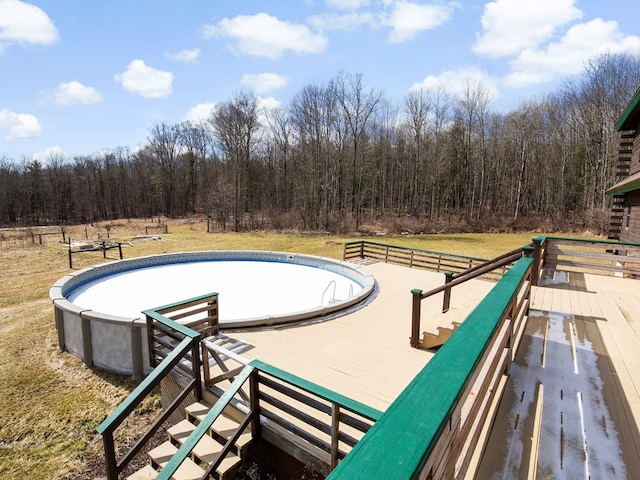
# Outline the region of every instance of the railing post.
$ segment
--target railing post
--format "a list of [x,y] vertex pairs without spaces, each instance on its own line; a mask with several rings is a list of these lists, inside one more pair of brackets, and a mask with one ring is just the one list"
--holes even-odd
[[364,241],[361,241],[360,244],[360,253],[359,255],[361,259],[364,259]]
[[113,438],[113,432],[109,430],[102,434],[103,439],[103,443],[105,454],[106,472],[108,480],[118,480],[118,474],[117,463],[115,454],[115,450]]
[[256,368],[251,374],[250,379],[250,403],[252,415],[251,425],[252,439],[259,439],[261,436],[260,409],[259,394],[259,372]]
[[411,347],[416,348],[418,347],[420,325],[421,315],[421,298],[422,290],[418,289],[411,290],[412,296],[412,319],[411,332],[410,343]]
[[533,255],[534,260],[531,275],[531,281],[532,285],[537,285],[540,275],[540,271],[542,256],[542,237],[532,237],[533,246],[534,250]]
[[339,458],[339,431],[340,427],[339,423],[340,411],[340,406],[334,402],[332,402],[331,421],[331,471],[337,466]]
[[[444,313],[448,311],[450,307],[451,291],[451,287],[449,287],[444,290],[443,305],[442,312]],[[445,285],[450,283],[453,279],[453,272],[449,271],[445,272]]]
[[194,342],[191,349],[192,362],[193,376],[196,382],[195,385],[195,396],[197,401],[203,400],[202,389],[202,380],[201,369],[200,352],[201,336],[199,335],[194,338]]

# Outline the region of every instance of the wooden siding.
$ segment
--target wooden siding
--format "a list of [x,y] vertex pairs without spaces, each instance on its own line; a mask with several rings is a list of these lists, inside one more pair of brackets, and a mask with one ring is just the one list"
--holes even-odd
[[640,171],[640,120],[635,129],[635,134],[633,142],[633,147],[631,156],[630,175],[632,175]]
[[625,206],[620,240],[624,242],[636,243],[640,243],[640,191],[633,191],[635,192],[630,192],[625,195]]

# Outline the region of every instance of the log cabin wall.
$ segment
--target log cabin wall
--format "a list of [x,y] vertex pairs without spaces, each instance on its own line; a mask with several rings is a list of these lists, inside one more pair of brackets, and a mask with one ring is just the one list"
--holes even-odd
[[640,243],[640,191],[636,190],[625,195],[625,206],[620,240],[624,242],[636,243]]

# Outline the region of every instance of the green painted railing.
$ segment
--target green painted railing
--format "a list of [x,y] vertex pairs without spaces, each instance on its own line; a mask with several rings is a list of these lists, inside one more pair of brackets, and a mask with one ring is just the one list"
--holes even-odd
[[[173,412],[184,398],[192,391],[200,392],[201,381],[199,377],[199,369],[194,373],[194,377],[181,394],[163,413],[146,432],[124,456],[119,461],[116,457],[114,441],[114,432],[124,421],[161,382],[187,354],[197,351],[200,339],[200,333],[186,329],[184,338],[164,359],[104,421],[97,427],[97,432],[102,436],[105,454],[107,479],[112,480],[117,480],[120,473]],[[176,328],[183,327],[176,324]]]
[[[528,297],[533,258],[521,258],[503,277],[373,426],[326,480],[402,480],[422,478],[453,478],[460,473],[455,470],[468,467],[468,456],[474,451],[479,434],[474,425],[483,425],[489,412],[473,402],[482,402],[488,396],[501,394],[495,379],[500,379],[500,373],[505,371],[515,355],[528,307]],[[490,363],[493,373],[485,379],[479,374],[486,362]],[[474,412],[474,418],[464,418],[470,412]]]

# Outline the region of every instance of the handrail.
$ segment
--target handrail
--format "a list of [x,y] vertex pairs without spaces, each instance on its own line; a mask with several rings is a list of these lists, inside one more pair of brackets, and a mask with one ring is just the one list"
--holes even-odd
[[[240,373],[228,388],[200,422],[157,476],[155,480],[169,480],[198,443],[209,430],[217,418],[220,416],[231,400],[240,390],[246,381],[253,374],[256,369],[252,366],[248,364]],[[203,472],[203,478],[208,478],[208,474],[215,470],[220,463],[233,446],[233,442],[229,440],[218,455],[216,460],[209,465],[207,472]],[[254,413],[250,410],[247,417],[252,417]]]
[[[95,430],[102,436],[105,451],[107,479],[117,479],[119,474],[126,466],[167,417],[173,412],[168,408],[162,416],[149,430],[124,456],[119,462],[116,458],[113,436],[114,432],[142,401],[173,369],[178,362],[192,349],[194,344],[199,342],[201,336],[196,332],[190,332],[176,347],[130,394]],[[195,380],[186,387],[184,391],[190,391],[197,388]],[[174,402],[173,409],[177,408],[177,402]]]
[[309,381],[259,360],[253,360],[249,364],[260,371],[280,380],[293,385],[307,392],[315,395],[327,401],[339,404],[348,410],[372,421],[377,421],[383,413],[374,408]]
[[456,286],[476,278],[496,269],[506,266],[514,262],[523,256],[524,247],[517,249],[495,258],[461,273],[455,277],[448,276],[444,284],[440,286],[425,292],[419,289],[412,289],[412,308],[411,331],[410,343],[413,348],[418,348],[419,342],[419,335],[421,316],[421,301],[440,292],[445,292],[445,299],[443,303],[443,312],[448,309],[451,289]]
[[[252,404],[256,406],[260,416],[300,438],[309,444],[329,454],[329,471],[336,467],[338,463],[346,454],[340,448],[341,442],[352,449],[359,440],[341,429],[340,424],[346,425],[364,435],[382,415],[380,411],[265,363],[255,359],[251,364],[257,369],[255,385],[251,392]],[[330,424],[325,423],[316,416],[295,407],[295,402],[284,402],[275,395],[267,392],[263,387],[285,396],[285,398],[300,402],[312,409],[330,416]],[[329,443],[311,431],[287,420],[267,406],[285,413],[287,417],[292,417],[329,437]],[[305,392],[325,401],[328,405],[303,394]],[[299,390],[295,391],[283,384],[288,384]],[[355,413],[359,418],[350,415]]]
[[[152,336],[153,325],[154,321],[161,325],[164,332],[172,332],[173,338],[181,339],[174,344],[165,344],[170,350],[163,359],[154,369],[109,416],[98,426],[97,431],[103,438],[103,443],[105,451],[106,471],[108,480],[117,480],[120,473],[140,450],[148,440],[190,392],[194,391],[197,399],[202,399],[202,390],[200,374],[199,345],[202,337],[200,333],[176,322],[158,313],[157,309],[150,309],[143,312],[147,319],[148,336]],[[124,456],[119,461],[116,457],[113,433],[153,389],[171,372],[178,366],[183,358],[190,358],[192,366],[190,373],[192,378],[176,399],[160,416]],[[149,352],[151,364],[155,366],[156,361],[151,339],[149,340],[150,348]]]
[[470,456],[478,448],[479,430],[489,417],[491,399],[500,394],[501,377],[513,359],[523,331],[528,304],[533,258],[525,257],[518,260],[436,354],[389,407],[381,417],[342,461],[326,478],[330,480],[374,480],[463,477],[470,467]]
[[333,296],[332,300],[335,300],[335,296],[336,292],[337,284],[335,280],[331,280],[323,292],[320,305],[324,307],[324,297],[327,292],[331,286],[332,284],[333,286]]

